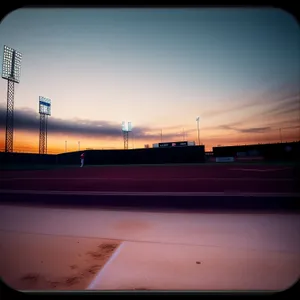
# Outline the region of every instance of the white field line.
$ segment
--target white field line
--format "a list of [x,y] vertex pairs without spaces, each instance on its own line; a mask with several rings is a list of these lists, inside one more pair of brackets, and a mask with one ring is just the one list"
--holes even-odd
[[94,290],[101,281],[102,277],[103,277],[104,273],[109,266],[116,258],[119,254],[121,250],[122,247],[124,246],[125,242],[122,242],[114,252],[107,262],[106,262],[104,266],[97,274],[89,285],[86,289],[89,290]]

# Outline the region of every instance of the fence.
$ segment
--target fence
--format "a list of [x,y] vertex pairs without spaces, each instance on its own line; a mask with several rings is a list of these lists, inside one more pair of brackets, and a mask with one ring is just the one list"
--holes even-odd
[[19,153],[10,153],[0,152],[0,164],[38,164],[42,165],[55,164],[56,162],[56,155],[48,154],[41,154]]
[[[130,164],[155,164],[178,163],[202,163],[205,161],[204,146],[195,146],[193,147],[163,148],[148,148],[124,150],[89,150],[85,151],[85,164],[90,165],[107,165]],[[71,153],[65,153],[57,155],[57,164],[79,164],[80,156],[80,152],[75,152]]]
[[300,142],[291,142],[289,143],[265,144],[250,145],[232,146],[217,147],[213,147],[214,157],[235,157],[239,160],[243,160],[257,158],[261,157],[267,161],[300,161]]
[[[128,164],[155,164],[178,163],[201,163],[205,162],[205,155],[204,146],[189,146],[191,147],[163,148],[151,148],[147,149],[143,148],[139,149],[121,150],[85,150],[85,165],[105,165]],[[77,151],[75,152],[71,152],[54,155],[50,154],[38,155],[40,154],[16,153],[0,153],[0,164],[51,164],[72,165],[80,163],[80,155],[83,151]]]
[[[217,157],[234,157],[238,160],[245,161],[249,160],[262,159],[268,161],[300,161],[300,142],[292,142],[290,143],[266,144],[217,147],[213,147],[213,155],[205,155],[205,150],[204,146],[177,147],[171,148],[147,148],[124,150],[86,150],[85,164],[90,165],[143,164],[189,163],[203,163],[206,161],[211,161]],[[0,164],[38,164],[42,165],[59,164],[80,164],[80,155],[82,152],[77,151],[60,154],[46,154],[42,155],[38,154],[22,153],[8,153],[0,152]]]

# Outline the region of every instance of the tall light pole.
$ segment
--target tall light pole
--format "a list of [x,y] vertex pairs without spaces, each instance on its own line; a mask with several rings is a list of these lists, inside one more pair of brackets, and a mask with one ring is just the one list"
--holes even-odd
[[8,84],[7,91],[7,103],[6,120],[5,143],[5,152],[13,152],[13,144],[14,122],[14,84],[20,82],[20,77],[21,61],[22,57],[21,53],[7,46],[4,46],[3,58],[2,71],[2,78],[7,80]]
[[123,121],[122,124],[122,129],[124,141],[124,149],[127,150],[128,148],[128,140],[129,132],[133,131],[132,130],[132,124],[131,122],[127,122]]
[[199,115],[196,119],[197,125],[198,141],[198,145],[200,146],[200,133],[199,124],[200,118]]
[[47,98],[40,96],[39,97],[39,104],[40,124],[39,143],[39,154],[47,154],[47,130],[48,116],[51,116],[51,100]]

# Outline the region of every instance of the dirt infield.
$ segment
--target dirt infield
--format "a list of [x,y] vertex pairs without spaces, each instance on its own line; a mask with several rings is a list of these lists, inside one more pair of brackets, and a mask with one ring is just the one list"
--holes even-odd
[[62,191],[103,191],[136,192],[140,191],[147,192],[220,192],[228,191],[251,192],[294,193],[299,192],[298,183],[300,177],[296,168],[291,166],[282,166],[250,165],[246,166],[228,165],[221,165],[201,166],[198,165],[194,166],[166,166],[152,167],[148,166],[132,167],[93,167],[53,170],[19,171],[0,171],[0,190],[39,190]]
[[11,287],[18,290],[82,290],[86,288],[114,251],[119,246],[119,241],[113,240],[114,241],[95,238],[83,238],[67,237],[51,235],[35,234],[12,232],[0,231],[0,275],[4,282]]
[[[299,270],[300,233],[298,229],[300,224],[299,215],[266,214],[210,214],[202,213],[192,214],[179,212],[175,213],[158,213],[88,209],[84,210],[73,209],[0,206],[0,273],[4,280],[12,286],[24,289],[84,289],[91,282],[104,284],[115,283],[105,287],[113,290],[133,288],[194,290],[201,289],[256,289],[283,288],[294,280]],[[101,260],[95,259],[103,253],[99,246],[111,243],[100,239],[104,237],[122,241],[122,245],[115,251],[117,259],[110,261],[99,275],[93,278],[95,269],[100,268]],[[126,250],[128,244],[137,245]],[[113,265],[117,260],[117,270]],[[92,288],[98,288],[95,283]]]

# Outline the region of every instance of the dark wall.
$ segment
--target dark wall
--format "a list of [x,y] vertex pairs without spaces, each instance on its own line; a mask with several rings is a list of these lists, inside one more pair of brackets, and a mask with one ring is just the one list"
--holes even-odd
[[[204,146],[188,146],[190,147],[158,148],[139,149],[121,150],[85,150],[85,163],[86,165],[129,164],[149,164],[172,163],[201,163],[205,161]],[[70,153],[66,153],[57,155],[57,164],[80,164],[80,154],[83,152],[74,152]]]
[[[204,146],[188,146],[190,147],[158,148],[119,150],[86,150],[85,164],[90,165],[103,164],[107,165],[112,164],[149,164],[172,163],[201,163],[205,162],[205,150]],[[263,156],[265,160],[270,161],[274,160],[291,161],[300,161],[300,142],[294,142],[290,143],[266,144],[219,147],[213,147],[213,151],[214,157],[239,156]],[[46,154],[44,155],[25,153],[8,153],[0,152],[0,164],[80,164],[80,154],[83,152],[72,152],[55,155]]]
[[56,155],[49,155],[45,154],[43,155],[27,153],[10,153],[0,152],[0,164],[51,164],[55,164],[56,162]]
[[235,157],[240,155],[247,156],[263,156],[265,160],[277,160],[300,161],[300,142],[292,142],[290,143],[263,144],[253,145],[230,146],[220,147],[213,147],[214,157],[224,157],[231,156]]
[[[68,153],[63,153],[56,155],[56,163],[59,164],[80,164],[80,156],[82,152],[66,152]],[[88,151],[85,151],[86,155]]]

